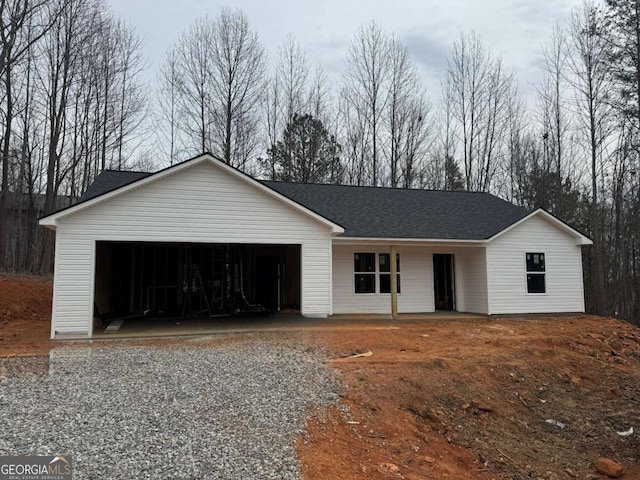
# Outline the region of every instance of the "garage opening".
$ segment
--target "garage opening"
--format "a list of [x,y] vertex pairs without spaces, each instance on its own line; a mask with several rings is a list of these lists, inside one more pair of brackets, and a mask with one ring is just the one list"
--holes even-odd
[[115,319],[150,318],[212,318],[236,315],[264,315],[283,311],[300,312],[300,261],[301,245],[215,244],[125,242],[96,242],[96,255],[94,316],[104,325]]

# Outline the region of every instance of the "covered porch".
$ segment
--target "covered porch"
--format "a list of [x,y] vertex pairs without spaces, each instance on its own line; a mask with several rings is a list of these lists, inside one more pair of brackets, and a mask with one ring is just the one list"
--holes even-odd
[[[398,315],[431,312],[456,312],[488,314],[488,301],[486,247],[483,242],[437,242],[403,241],[393,242],[381,240],[353,239],[335,239],[333,249],[333,309],[335,314],[392,314],[396,302]],[[392,268],[395,274],[397,288],[395,301],[390,279],[394,277]],[[390,260],[395,253],[396,257],[395,266]]]

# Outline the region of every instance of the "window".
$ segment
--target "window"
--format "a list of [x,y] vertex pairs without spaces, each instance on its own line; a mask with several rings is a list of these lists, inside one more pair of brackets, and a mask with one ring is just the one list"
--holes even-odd
[[354,253],[354,260],[355,286],[355,294],[372,293],[376,292],[375,280],[376,274],[375,253]]
[[[355,294],[374,294],[376,293],[387,294],[391,292],[390,253],[354,253],[354,268]],[[398,293],[400,293],[400,259],[399,254],[396,254],[397,283]]]
[[[390,253],[379,253],[379,277],[380,293],[389,293],[391,292]],[[400,259],[399,254],[396,254],[397,287],[397,293],[401,293],[400,280]]]
[[546,293],[546,285],[545,278],[546,274],[545,259],[545,253],[528,253],[526,255],[526,269],[527,289],[527,293],[532,294],[542,294]]

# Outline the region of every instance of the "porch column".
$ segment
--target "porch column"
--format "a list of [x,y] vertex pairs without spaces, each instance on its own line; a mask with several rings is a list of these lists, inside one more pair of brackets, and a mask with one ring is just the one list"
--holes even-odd
[[396,319],[398,316],[397,289],[397,270],[396,249],[396,245],[391,245],[390,250],[390,271],[391,307],[391,314],[393,319]]

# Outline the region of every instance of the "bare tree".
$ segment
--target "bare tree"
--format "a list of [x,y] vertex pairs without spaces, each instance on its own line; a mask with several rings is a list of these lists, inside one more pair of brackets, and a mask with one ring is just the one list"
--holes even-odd
[[252,31],[245,14],[239,10],[223,8],[215,20],[206,17],[197,21],[182,37],[176,46],[177,65],[183,77],[179,84],[178,96],[180,116],[188,147],[199,152],[210,151],[232,165],[245,170],[259,143],[258,134],[260,103],[263,99],[264,53],[256,33]]
[[115,163],[119,170],[123,169],[133,149],[128,149],[129,145],[134,136],[142,135],[141,126],[146,114],[147,101],[141,80],[141,73],[146,67],[145,60],[142,54],[142,43],[132,27],[121,21],[116,21],[113,26],[113,33],[118,54],[117,82],[118,88],[114,95],[116,105],[114,117],[115,140],[114,148],[116,156]]
[[426,98],[426,93],[420,79],[416,68],[410,58],[407,47],[395,39],[389,42],[389,63],[388,108],[387,118],[389,146],[386,150],[389,167],[389,184],[393,189],[400,186],[407,188],[415,185],[417,179],[421,177],[422,164],[433,142],[432,135],[431,107]]
[[64,8],[65,2],[42,0],[37,1],[29,0],[9,0],[0,2],[0,76],[4,90],[4,121],[2,137],[0,165],[0,269],[4,268],[6,245],[6,233],[8,229],[7,218],[7,198],[9,182],[9,160],[12,138],[14,113],[13,82],[14,77],[13,70],[35,43],[39,41],[56,22],[60,11]]
[[556,171],[561,177],[565,166],[563,160],[565,139],[569,126],[568,121],[566,92],[567,86],[566,75],[567,77],[568,48],[566,35],[560,26],[556,26],[549,40],[542,48],[544,77],[542,83],[538,89],[538,93],[544,134],[546,135],[545,142],[545,156],[547,161],[545,167],[549,171]]
[[350,94],[343,89],[339,99],[339,114],[341,129],[341,140],[345,171],[344,176],[346,183],[353,185],[364,186],[370,184],[371,175],[370,170],[372,165],[370,161],[371,153],[371,146],[369,128],[370,124],[359,105],[352,102],[349,98]]
[[[278,49],[278,55],[275,67],[275,72],[267,82],[265,98],[263,103],[267,146],[268,149],[272,148],[283,134],[286,127],[292,122],[294,115],[300,115],[307,112],[307,95],[309,68],[307,55],[293,37],[288,35]],[[268,155],[262,162],[262,171],[271,179],[276,179],[276,170],[272,155]]]
[[[67,4],[63,10],[59,19],[41,44],[42,56],[45,61],[44,70],[39,74],[46,103],[46,114],[48,130],[45,204],[44,208],[47,213],[54,210],[57,193],[64,174],[63,151],[67,137],[66,123],[72,87],[80,68],[81,53],[86,39],[81,32],[89,36],[93,30],[90,24],[93,18],[89,1],[77,0]],[[41,267],[42,271],[49,271],[53,261],[53,235],[49,233],[44,236]]]
[[569,63],[571,72],[570,80],[575,91],[575,100],[586,152],[589,156],[591,181],[590,224],[595,245],[591,250],[593,254],[589,260],[593,262],[593,272],[590,296],[596,312],[603,313],[604,293],[604,263],[603,238],[604,230],[603,219],[599,211],[599,194],[600,182],[603,178],[605,168],[606,154],[605,147],[613,126],[610,94],[613,88],[608,62],[608,43],[605,30],[604,15],[594,2],[587,0],[572,12],[570,23],[570,37],[572,52]]
[[441,83],[442,95],[442,100],[441,105],[436,114],[435,123],[440,126],[437,130],[436,140],[431,152],[428,155],[428,160],[422,180],[422,187],[432,189],[446,189],[446,166],[449,165],[449,170],[453,173],[456,169],[459,171],[458,161],[456,158],[457,140],[458,136],[457,127],[453,114],[454,100],[452,86],[450,82],[444,81]]
[[516,94],[514,74],[506,70],[500,58],[495,58],[489,53],[481,39],[473,32],[470,36],[462,34],[460,40],[454,43],[450,53],[445,83],[446,101],[451,102],[452,116],[456,123],[463,158],[466,186],[468,190],[489,191],[491,184],[504,156],[503,152],[508,123],[508,100]]
[[317,65],[314,72],[308,91],[306,105],[307,103],[307,109],[313,116],[321,121],[326,125],[336,125],[336,119],[331,115],[332,109],[332,99],[330,82],[327,75],[321,65]]
[[159,71],[158,80],[157,101],[158,105],[157,116],[157,133],[160,137],[162,143],[166,143],[166,149],[169,155],[169,165],[173,165],[177,159],[179,136],[179,93],[181,86],[182,73],[179,67],[178,53],[175,47],[171,47],[166,53],[164,62],[161,66]]
[[218,134],[213,138],[216,150],[228,164],[244,169],[258,145],[257,137],[259,110],[262,97],[265,66],[263,49],[255,32],[251,30],[247,17],[241,10],[222,9],[214,23],[214,42],[212,46],[213,96],[213,107],[214,131]]
[[300,114],[307,111],[306,100],[306,93],[308,88],[309,68],[308,56],[290,34],[279,48],[279,58],[277,66],[277,85],[281,88],[282,110],[283,120],[287,124],[291,122],[294,114]]
[[214,58],[213,45],[217,34],[214,21],[206,17],[196,21],[182,36],[175,46],[178,66],[166,67],[175,69],[181,72],[182,77],[181,81],[177,82],[180,119],[180,123],[186,137],[186,143],[192,152],[203,152],[213,150],[211,127],[213,120],[214,87],[217,81],[214,77]]
[[370,144],[369,148],[371,156],[370,178],[369,183],[374,186],[378,185],[380,167],[379,162],[383,120],[388,101],[388,90],[387,85],[389,74],[389,41],[378,24],[372,22],[360,28],[348,51],[348,63],[342,91],[343,101],[347,102],[349,110],[360,116],[359,124],[365,122],[367,127],[366,142]]

